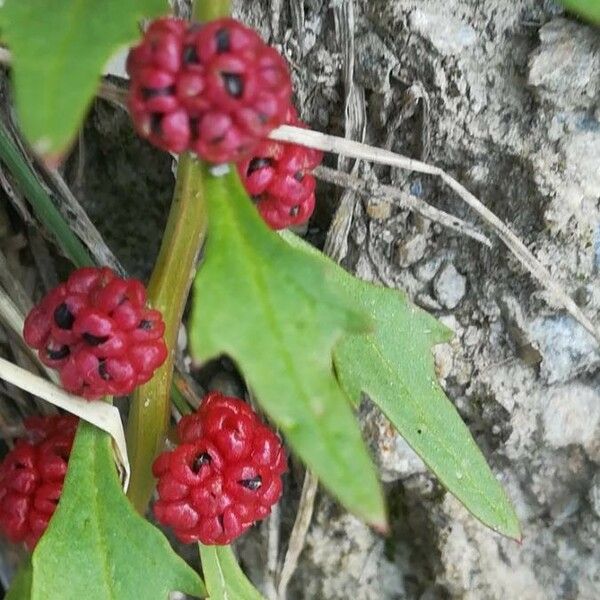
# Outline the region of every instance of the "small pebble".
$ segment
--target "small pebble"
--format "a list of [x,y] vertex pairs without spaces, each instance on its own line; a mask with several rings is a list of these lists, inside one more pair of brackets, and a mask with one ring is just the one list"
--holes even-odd
[[436,275],[433,283],[433,287],[435,295],[440,304],[448,309],[452,309],[456,308],[466,293],[466,278],[458,272],[452,263],[446,263]]

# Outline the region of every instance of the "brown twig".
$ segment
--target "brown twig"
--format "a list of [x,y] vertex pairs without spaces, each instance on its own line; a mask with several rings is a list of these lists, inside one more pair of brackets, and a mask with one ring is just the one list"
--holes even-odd
[[[333,5],[336,40],[343,53],[343,77],[345,93],[344,105],[345,129],[345,138],[355,140],[364,141],[367,121],[365,93],[363,88],[357,84],[354,78],[355,48],[355,41],[354,34],[355,28],[354,5],[353,0],[344,0]],[[324,252],[339,263],[346,255],[348,251],[348,238],[353,219],[358,198],[358,194],[352,188],[346,187],[341,195],[325,240]],[[352,161],[340,155],[338,159],[338,168],[340,172],[348,172],[356,176],[360,167],[360,160]]]
[[305,476],[298,510],[290,538],[287,550],[279,575],[279,581],[277,590],[279,600],[284,600],[286,596],[286,591],[290,580],[296,569],[299,557],[304,547],[307,533],[311,522],[313,513],[315,500],[318,487],[318,479],[310,470],[306,470]]
[[461,234],[469,237],[489,247],[493,246],[491,241],[482,233],[466,222],[437,208],[433,207],[417,197],[393,186],[363,180],[350,174],[326,167],[320,166],[315,171],[315,176],[319,179],[340,186],[352,189],[361,194],[379,198],[395,199],[401,207],[418,213],[426,218]]
[[267,560],[264,577],[264,592],[267,600],[278,600],[279,596],[276,587],[276,580],[279,551],[281,513],[279,503],[273,507],[267,522]]

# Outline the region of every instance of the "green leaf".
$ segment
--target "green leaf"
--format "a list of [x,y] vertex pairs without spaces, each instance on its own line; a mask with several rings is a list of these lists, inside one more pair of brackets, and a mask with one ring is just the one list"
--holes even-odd
[[455,495],[479,520],[499,533],[517,539],[521,537],[519,523],[510,502],[452,403],[448,399],[436,380],[431,345],[449,340],[450,332],[430,315],[414,306],[402,292],[376,286],[356,279],[326,257],[292,234],[286,233],[282,236],[296,248],[302,248],[308,256],[318,255],[330,274],[355,302],[356,306],[370,312],[376,326],[371,333],[348,335],[339,342],[334,351],[334,361],[340,384],[358,404],[363,391],[377,404],[399,432],[451,493]]
[[264,598],[245,576],[238,564],[230,546],[206,546],[199,544],[202,568],[210,600],[264,600]]
[[204,261],[196,277],[189,332],[192,355],[199,360],[206,360],[225,353],[237,362],[261,405],[279,427],[292,447],[344,506],[370,523],[383,528],[386,522],[384,504],[374,467],[365,448],[355,416],[333,373],[332,366],[332,349],[343,334],[365,329],[368,323],[363,313],[355,310],[344,294],[337,290],[322,262],[288,246],[279,236],[268,229],[249,200],[235,172],[222,177],[212,176],[207,170],[205,188],[208,213],[208,236]]
[[32,558],[33,568],[32,600],[123,600],[127,599],[166,600],[170,591],[178,591],[201,597],[205,592],[201,579],[170,547],[165,537],[154,527],[137,514],[122,492],[112,455],[110,436],[83,422],[79,428],[69,462],[69,468],[60,502],[46,533],[37,545]]
[[0,23],[4,41],[8,43],[13,57],[13,76],[17,109],[23,131],[37,151],[55,158],[63,152],[72,140],[84,116],[98,85],[101,71],[111,56],[120,48],[139,38],[138,20],[153,17],[167,11],[166,0],[61,0],[50,3],[46,0],[5,0],[0,11]]
[[600,0],[560,0],[565,7],[575,13],[600,26]]
[[5,600],[30,600],[31,596],[32,572],[32,565],[30,559],[24,564],[22,565],[12,581],[10,588],[5,596]]

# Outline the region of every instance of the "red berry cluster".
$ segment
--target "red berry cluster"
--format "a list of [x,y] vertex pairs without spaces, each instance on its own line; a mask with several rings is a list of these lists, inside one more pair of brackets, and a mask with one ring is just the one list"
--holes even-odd
[[306,221],[313,213],[315,202],[315,179],[309,172],[323,160],[321,152],[296,145],[269,141],[267,137],[271,130],[284,123],[304,127],[291,104],[291,82],[287,67],[282,57],[262,41],[256,32],[233,19],[220,19],[204,25],[190,24],[178,19],[167,18],[155,21],[150,25],[141,43],[129,52],[127,67],[130,78],[129,108],[136,128],[140,135],[162,149],[174,152],[192,151],[211,163],[237,162],[238,170],[248,193],[255,199],[259,212],[271,228],[280,229]]
[[273,129],[283,123],[291,98],[291,81],[285,62],[278,52],[264,43],[256,32],[233,19],[220,19],[203,25],[189,24],[181,20],[169,18],[154,21],[148,29],[142,42],[130,51],[127,68],[130,78],[129,108],[139,134],[161,148],[175,152],[190,150],[214,164],[239,160]]
[[78,421],[76,417],[67,415],[63,416],[32,417],[25,420],[26,435],[17,441],[0,466],[0,529],[12,542],[25,542],[29,549],[33,549],[39,539],[45,531],[54,512],[61,494],[69,457]]
[[260,421],[249,405],[238,399],[224,396],[219,393],[210,393],[203,401],[197,413],[183,417],[177,427],[181,444],[176,449],[161,454],[154,463],[153,471],[158,480],[159,500],[155,503],[154,512],[158,521],[173,528],[178,538],[186,543],[199,541],[205,544],[227,544],[244,532],[255,522],[266,517],[282,493],[281,475],[287,470],[285,452],[278,437]]
[[165,326],[160,312],[146,308],[146,293],[143,285],[139,280],[119,278],[110,268],[88,268],[75,270],[66,281],[48,293],[26,318],[23,336],[28,345],[37,349],[42,363],[59,370],[62,383],[66,390],[90,399],[98,398],[104,395],[126,395],[139,385],[149,380],[154,372],[166,359],[167,351],[163,336]]
[[[251,157],[237,163],[238,171],[248,194],[255,200],[259,211],[266,223],[273,229],[280,229],[303,223],[311,216],[315,206],[315,191],[316,183],[311,171],[321,163],[323,156],[322,152],[302,146],[265,139],[259,145],[253,152]],[[303,127],[306,125],[298,119],[295,108],[289,107],[286,124]]]

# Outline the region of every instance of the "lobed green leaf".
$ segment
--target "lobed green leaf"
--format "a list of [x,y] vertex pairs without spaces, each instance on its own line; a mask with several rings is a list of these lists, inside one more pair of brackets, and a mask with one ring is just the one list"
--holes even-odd
[[260,404],[278,426],[294,450],[320,478],[323,483],[348,509],[374,525],[384,528],[386,522],[384,504],[374,467],[365,448],[355,416],[332,371],[332,349],[343,335],[364,330],[369,325],[364,313],[353,308],[344,293],[339,292],[322,262],[292,248],[267,228],[248,198],[235,172],[218,178],[207,171],[205,189],[208,211],[208,236],[203,263],[196,277],[189,330],[192,355],[198,360],[207,360],[225,353],[237,362]]
[[363,391],[377,404],[402,436],[435,474],[444,486],[462,502],[469,511],[483,523],[501,534],[517,539],[521,537],[519,523],[510,502],[452,403],[448,400],[436,379],[431,346],[451,338],[449,330],[424,311],[414,306],[402,292],[380,287],[358,280],[294,235],[286,233],[282,236],[294,247],[302,249],[308,257],[318,256],[331,278],[353,299],[357,307],[369,312],[374,322],[374,329],[367,333],[351,333],[339,341],[334,352],[334,362],[339,381],[350,397],[358,404]]
[[97,87],[102,69],[115,51],[139,38],[139,19],[155,17],[169,9],[166,0],[64,0],[50,3],[46,0],[5,0],[0,10],[0,26],[13,58],[13,74],[17,111],[22,129],[35,149],[40,153],[54,157],[59,156],[71,142],[83,119]]
[[171,548],[162,533],[139,515],[123,494],[113,459],[109,435],[83,422],[78,429],[60,502],[45,534],[37,545],[32,557],[33,573],[31,600],[119,600],[127,599],[166,600],[170,592],[177,591],[200,597],[206,594],[200,578]]
[[237,562],[230,546],[206,546],[199,544],[202,568],[210,600],[265,600],[243,573]]

